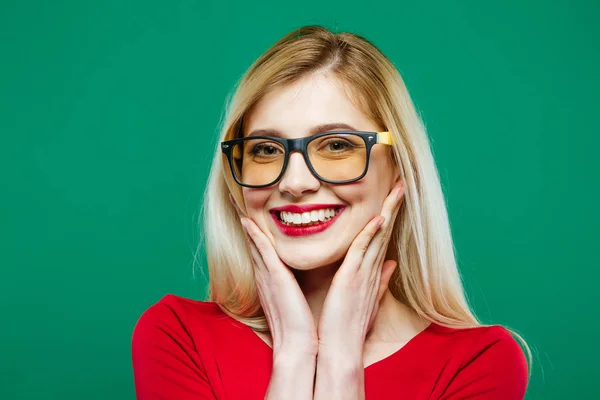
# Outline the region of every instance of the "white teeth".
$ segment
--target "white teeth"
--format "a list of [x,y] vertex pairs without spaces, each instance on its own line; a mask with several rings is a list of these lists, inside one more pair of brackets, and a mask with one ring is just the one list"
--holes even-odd
[[311,222],[310,213],[308,212],[304,212],[306,213],[302,213],[302,222],[303,224],[307,224]]
[[325,221],[333,217],[337,214],[335,209],[331,208],[326,209],[314,210],[313,211],[302,213],[297,213],[287,212],[283,211],[279,213],[279,219],[286,224],[291,225],[311,225],[316,223]]
[[315,222],[319,220],[318,213],[318,211],[314,210],[310,212],[310,220],[313,222]]

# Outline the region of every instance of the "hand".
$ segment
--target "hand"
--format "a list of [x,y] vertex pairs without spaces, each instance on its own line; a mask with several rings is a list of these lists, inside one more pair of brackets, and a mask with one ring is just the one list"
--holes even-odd
[[236,208],[241,217],[241,222],[247,234],[246,238],[253,261],[255,279],[260,301],[270,329],[273,340],[273,349],[276,356],[278,352],[298,352],[316,356],[318,348],[318,340],[314,318],[305,297],[289,267],[282,262],[269,239],[258,227],[237,205],[231,194],[230,199]]
[[[384,261],[390,239],[403,194],[403,187],[398,183],[384,202],[381,215],[372,219],[353,241],[342,264],[335,275],[325,300],[318,324],[319,353],[330,351],[359,359],[362,363],[362,354],[365,338],[375,319],[381,299],[387,289],[389,281],[397,265],[397,261],[391,260]],[[347,352],[355,350],[354,356]]]

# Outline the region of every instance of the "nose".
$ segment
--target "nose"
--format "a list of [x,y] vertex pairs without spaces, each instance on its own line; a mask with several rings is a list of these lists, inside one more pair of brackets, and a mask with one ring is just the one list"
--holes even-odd
[[312,174],[305,161],[301,153],[297,152],[292,152],[289,157],[289,161],[283,176],[279,183],[279,190],[295,197],[299,197],[309,192],[317,191],[320,187],[320,181]]

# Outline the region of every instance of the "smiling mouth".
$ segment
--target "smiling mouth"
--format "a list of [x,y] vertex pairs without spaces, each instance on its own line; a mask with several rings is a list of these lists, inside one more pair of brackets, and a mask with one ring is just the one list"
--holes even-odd
[[294,227],[305,227],[322,224],[334,218],[340,213],[343,207],[332,207],[301,213],[295,213],[283,211],[274,212],[279,222],[280,222],[284,225]]

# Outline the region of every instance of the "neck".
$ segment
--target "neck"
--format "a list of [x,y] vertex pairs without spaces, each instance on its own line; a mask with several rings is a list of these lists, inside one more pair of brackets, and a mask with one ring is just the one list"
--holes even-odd
[[[379,308],[373,324],[366,339],[367,342],[387,342],[397,340],[397,338],[403,336],[405,332],[423,328],[426,322],[419,318],[414,310],[396,299],[388,289],[387,289],[380,302]],[[304,271],[294,270],[294,274],[312,312],[317,327],[321,311],[330,286],[335,275],[340,266],[340,263],[330,265]]]
[[327,294],[332,281],[336,273],[340,266],[340,263],[334,264],[313,269],[304,271],[294,270],[294,274],[312,312],[316,325],[318,324],[318,320]]

